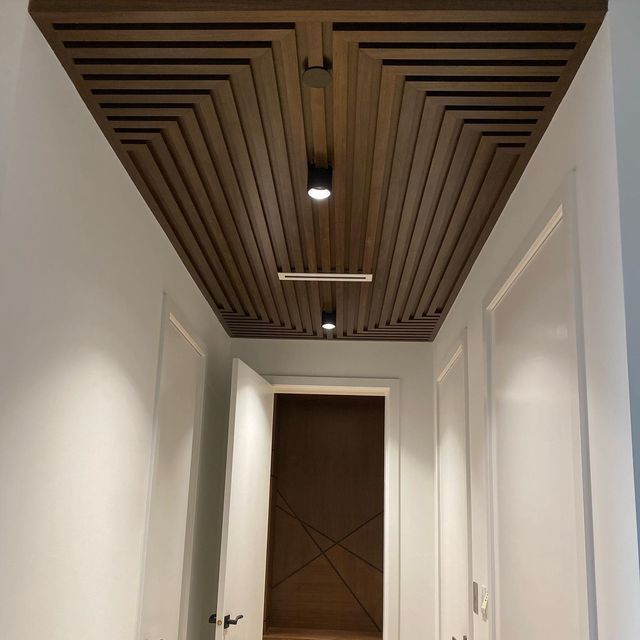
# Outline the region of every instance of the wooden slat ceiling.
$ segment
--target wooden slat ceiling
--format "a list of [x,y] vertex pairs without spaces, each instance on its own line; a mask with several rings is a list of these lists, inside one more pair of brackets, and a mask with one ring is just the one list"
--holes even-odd
[[[470,10],[482,3],[460,0],[404,0],[400,2],[226,0],[178,2],[146,0],[32,0],[31,13],[126,168],[219,318],[232,336],[401,340],[432,340],[580,64],[605,14],[605,1],[495,0],[484,3],[491,11]],[[278,271],[373,273],[372,283],[281,282]],[[328,201],[311,201],[306,193],[307,166],[333,166],[333,195]],[[331,69],[332,83],[325,89],[310,89],[300,81],[306,67],[323,65]],[[337,330],[327,334],[321,327],[321,309],[337,310]]]

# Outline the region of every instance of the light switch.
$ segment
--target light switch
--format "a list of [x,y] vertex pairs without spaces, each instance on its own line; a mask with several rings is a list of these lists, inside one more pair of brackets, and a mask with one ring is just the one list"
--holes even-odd
[[487,619],[488,613],[487,613],[489,601],[489,596],[487,587],[483,585],[481,588],[481,603],[480,608],[483,620],[486,621]]

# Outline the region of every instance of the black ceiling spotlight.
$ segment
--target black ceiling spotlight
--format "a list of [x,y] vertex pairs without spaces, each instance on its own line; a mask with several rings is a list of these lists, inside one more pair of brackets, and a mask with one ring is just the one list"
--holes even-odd
[[329,311],[323,310],[322,313],[322,328],[326,330],[334,330],[336,327],[336,310]]
[[331,195],[332,185],[332,168],[330,167],[323,168],[310,165],[308,169],[308,195],[315,200],[323,200],[327,198]]

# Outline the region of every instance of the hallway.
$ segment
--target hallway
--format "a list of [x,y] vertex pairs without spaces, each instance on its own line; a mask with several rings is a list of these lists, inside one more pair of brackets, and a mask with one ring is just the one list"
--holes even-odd
[[640,637],[638,533],[638,238],[637,122],[640,8],[635,0],[494,0],[489,11],[468,0],[403,0],[391,7],[379,2],[287,0],[277,7],[265,0],[191,0],[183,6],[159,0],[12,0],[0,6],[0,415],[0,635],[1,640],[512,640],[634,640]]

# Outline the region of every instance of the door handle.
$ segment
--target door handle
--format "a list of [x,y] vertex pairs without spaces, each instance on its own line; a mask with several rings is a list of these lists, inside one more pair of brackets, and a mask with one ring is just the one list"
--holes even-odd
[[236,616],[236,618],[232,620],[230,615],[225,615],[224,620],[224,629],[230,628],[228,627],[232,625],[237,625],[239,620],[240,620],[245,617],[241,613],[241,615]]

